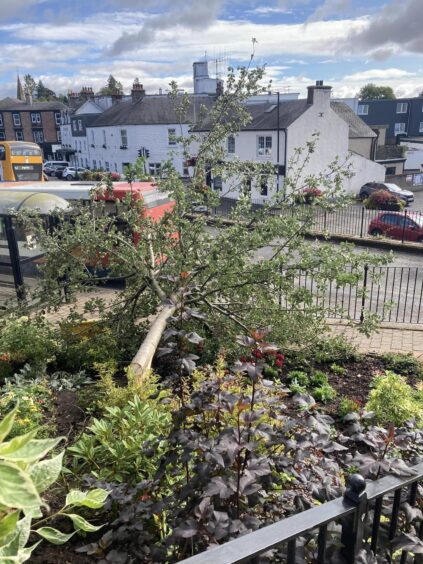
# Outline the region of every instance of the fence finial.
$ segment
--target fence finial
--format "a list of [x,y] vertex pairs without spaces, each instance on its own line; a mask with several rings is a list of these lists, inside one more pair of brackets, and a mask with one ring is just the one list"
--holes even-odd
[[357,505],[359,504],[361,499],[362,495],[366,488],[366,482],[364,478],[361,474],[352,474],[349,478],[347,487],[344,493],[344,499],[347,499]]

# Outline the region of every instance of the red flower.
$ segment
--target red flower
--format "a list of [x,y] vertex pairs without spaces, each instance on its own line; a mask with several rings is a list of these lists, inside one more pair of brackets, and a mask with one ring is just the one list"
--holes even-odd
[[254,349],[252,352],[252,354],[256,359],[260,359],[264,357],[263,356],[262,352],[258,349]]
[[275,366],[280,367],[284,366],[283,365],[283,361],[281,359],[277,359],[275,362]]

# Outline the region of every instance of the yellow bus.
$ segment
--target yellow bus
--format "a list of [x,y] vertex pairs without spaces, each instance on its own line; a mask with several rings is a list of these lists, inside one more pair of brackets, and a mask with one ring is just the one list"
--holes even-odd
[[20,141],[0,141],[0,182],[7,181],[43,181],[43,163],[42,152],[39,146],[35,143]]

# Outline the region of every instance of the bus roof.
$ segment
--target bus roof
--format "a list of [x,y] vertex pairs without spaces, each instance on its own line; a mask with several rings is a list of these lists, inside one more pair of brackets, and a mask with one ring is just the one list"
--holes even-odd
[[[97,185],[97,182],[74,182],[69,183],[49,181],[50,182],[0,182],[0,201],[2,197],[3,190],[38,192],[57,195],[67,200],[91,200],[91,190]],[[113,182],[113,196],[106,195],[96,199],[111,201],[122,200],[127,194],[132,193],[133,200],[142,200],[147,208],[151,208],[162,205],[170,201],[167,193],[160,191],[154,182],[136,182],[132,183],[132,189],[128,182]]]

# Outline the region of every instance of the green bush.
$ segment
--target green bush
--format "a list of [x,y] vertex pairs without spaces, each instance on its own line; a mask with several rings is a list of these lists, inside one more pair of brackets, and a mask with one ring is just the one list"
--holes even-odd
[[336,375],[341,376],[342,376],[346,374],[346,368],[343,367],[335,363],[333,363],[330,367],[331,372]]
[[310,379],[310,383],[312,387],[316,387],[325,386],[329,384],[328,376],[323,372],[321,371],[316,371],[311,375]]
[[302,386],[308,386],[309,382],[309,377],[304,371],[294,370],[292,371],[291,371],[287,374],[286,378],[288,382],[294,382],[294,381],[298,384]]
[[[101,480],[134,483],[153,476],[157,469],[157,463],[162,444],[160,435],[169,429],[171,422],[171,416],[169,410],[157,400],[141,401],[138,396],[134,396],[132,401],[123,407],[106,407],[104,417],[100,419],[95,419],[78,441],[68,449],[73,455],[75,459],[74,470],[84,472],[88,471]],[[148,443],[149,447],[148,451],[143,451],[143,447]],[[150,451],[156,453],[153,458],[149,453]]]
[[295,380],[293,380],[289,386],[289,389],[292,394],[303,394],[307,393],[307,389],[306,386],[303,386],[300,384]]
[[48,436],[55,432],[55,427],[51,419],[54,408],[53,398],[51,390],[46,381],[40,379],[35,381],[29,380],[23,376],[16,375],[13,379],[8,380],[5,385],[1,388],[0,409],[0,417],[4,417],[9,412],[18,404],[14,419],[13,425],[9,432],[10,438],[27,433],[35,429],[38,429],[38,435],[43,437]]
[[312,391],[312,395],[316,400],[321,402],[326,403],[333,400],[337,395],[336,391],[333,387],[328,384],[323,384],[318,387],[315,387]]
[[344,362],[352,360],[353,361],[357,360],[359,356],[357,352],[357,348],[341,335],[334,337],[317,341],[307,352],[310,357],[314,358],[315,362],[320,364]]
[[388,353],[381,356],[386,368],[400,375],[411,376],[421,379],[423,378],[423,370],[422,365],[419,360],[410,353]]
[[384,375],[378,376],[373,379],[372,384],[373,388],[369,395],[369,400],[366,405],[366,409],[375,413],[375,417],[378,422],[382,424],[393,424],[399,426],[410,420],[423,421],[423,402],[419,393],[414,388],[407,384],[405,378],[390,371],[386,371]]
[[37,317],[32,319],[25,316],[18,318],[11,317],[5,320],[0,328],[0,355],[7,355],[13,363],[27,363],[36,368],[40,368],[54,360],[60,346],[60,338],[58,333],[43,317]]
[[338,414],[340,417],[344,417],[350,413],[357,412],[361,411],[360,410],[360,403],[356,400],[346,397],[344,397],[340,399],[338,409]]
[[[48,507],[41,494],[57,481],[61,473],[64,451],[50,458],[45,458],[58,444],[63,438],[39,440],[35,438],[37,431],[33,430],[12,440],[5,441],[13,428],[18,408],[15,408],[0,421],[0,502],[1,506],[0,519],[0,560],[5,563],[24,562],[30,559],[32,552],[44,538],[54,544],[62,544],[68,541],[77,531],[92,532],[99,530],[102,526],[95,526],[76,513],[75,508],[80,507],[98,509],[104,505],[109,492],[99,489],[86,492],[75,490],[69,492],[63,507],[52,515],[44,516],[41,509]],[[50,526],[44,526],[44,521],[58,517],[70,519],[74,528],[73,532],[64,533]],[[28,547],[27,545],[31,532],[42,539]],[[38,524],[32,520],[44,517]]]

